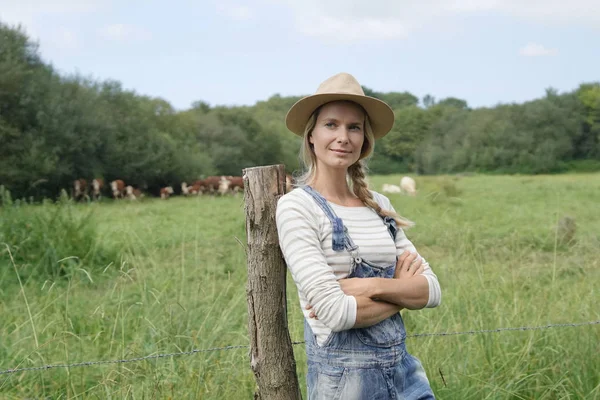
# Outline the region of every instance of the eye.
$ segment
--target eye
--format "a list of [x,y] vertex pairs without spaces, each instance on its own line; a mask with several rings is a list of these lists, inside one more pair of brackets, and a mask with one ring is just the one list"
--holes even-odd
[[324,125],[327,127],[331,128],[336,126],[337,125],[333,122],[328,122]]
[[350,126],[351,131],[352,130],[359,131],[361,130],[361,126],[357,125],[354,125]]

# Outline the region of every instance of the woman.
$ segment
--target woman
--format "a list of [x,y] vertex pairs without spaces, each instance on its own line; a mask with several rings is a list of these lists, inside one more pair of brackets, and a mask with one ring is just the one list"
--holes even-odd
[[308,362],[307,386],[309,399],[432,399],[433,395],[420,361],[406,352],[404,323],[399,312],[402,308],[415,309],[438,306],[442,295],[437,278],[426,261],[420,257],[401,229],[412,224],[398,215],[386,197],[368,189],[362,160],[372,153],[375,140],[388,133],[394,122],[394,113],[386,103],[365,95],[360,85],[353,76],[342,72],[321,83],[315,94],[302,99],[292,106],[285,119],[289,130],[303,138],[303,155],[306,171],[298,180],[298,188],[281,197],[278,203],[276,217],[280,245],[288,267],[297,286],[305,317],[305,337]]

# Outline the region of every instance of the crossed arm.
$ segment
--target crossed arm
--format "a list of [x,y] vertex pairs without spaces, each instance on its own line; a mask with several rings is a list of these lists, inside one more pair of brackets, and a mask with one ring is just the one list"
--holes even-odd
[[[425,261],[420,259],[415,248],[400,229],[397,233],[395,243],[399,258],[397,264],[395,279],[355,278],[338,280],[332,268],[328,263],[321,241],[321,224],[318,207],[301,191],[294,191],[279,199],[276,216],[277,226],[280,243],[288,268],[298,288],[299,292],[313,308],[304,313],[309,318],[309,314],[314,311],[312,318],[317,318],[334,332],[357,327],[370,326],[393,315],[403,308],[411,309],[436,306],[439,301],[439,287],[437,279]],[[402,250],[408,250],[413,253],[412,260],[408,258],[409,253]],[[416,272],[423,262],[424,271]],[[387,203],[386,208],[392,207]]]
[[[390,279],[382,278],[353,278],[341,279],[339,283],[344,293],[355,297],[357,304],[357,313],[354,328],[360,328],[373,325],[393,315],[404,308],[411,309],[419,309],[425,307],[429,298],[429,285],[427,279],[421,274],[424,270],[421,257],[415,252],[404,251],[398,258],[394,278]],[[309,317],[313,318],[319,318],[312,310]],[[311,305],[307,305],[307,309],[312,309]]]

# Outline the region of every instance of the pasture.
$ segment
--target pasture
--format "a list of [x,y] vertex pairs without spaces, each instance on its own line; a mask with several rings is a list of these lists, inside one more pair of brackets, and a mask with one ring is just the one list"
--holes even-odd
[[[18,247],[37,250],[28,237],[10,245],[15,253],[14,265],[4,244],[0,248],[0,370],[77,362],[121,359],[234,345],[247,345],[245,235],[243,196],[222,198],[196,197],[63,205],[82,226],[80,231],[94,234],[90,252],[103,256],[83,258],[80,264],[70,257],[68,245],[56,250],[67,275],[45,277],[30,273],[39,259],[18,253]],[[437,274],[443,290],[442,304],[436,309],[403,312],[409,334],[479,330],[600,320],[600,174],[571,174],[551,176],[449,176],[416,177],[418,196],[388,195],[397,211],[417,224],[406,233]],[[535,330],[407,338],[408,349],[422,361],[438,399],[600,399],[600,325]],[[53,369],[0,375],[0,399],[252,399],[255,383],[245,347],[127,363]],[[51,213],[55,205],[23,205],[16,211],[0,207],[0,242],[7,241],[11,231],[5,224],[33,214]],[[302,341],[302,318],[292,280],[288,284],[289,327],[293,341]],[[562,241],[555,224],[565,215],[576,221],[576,231],[571,241]],[[299,380],[305,400],[305,360],[303,344],[294,346]],[[76,235],[59,224],[49,225],[32,237]],[[370,179],[372,189],[380,190],[383,183],[399,184],[400,176],[375,176]]]

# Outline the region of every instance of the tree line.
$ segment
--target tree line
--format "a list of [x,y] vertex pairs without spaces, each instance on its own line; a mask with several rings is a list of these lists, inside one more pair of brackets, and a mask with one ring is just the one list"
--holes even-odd
[[[21,28],[7,25],[0,22],[0,184],[8,188],[14,197],[55,198],[62,188],[69,189],[76,178],[122,179],[151,193],[157,193],[160,187],[187,182],[211,175],[240,175],[242,169],[251,166],[283,163],[290,172],[299,168],[298,153],[301,141],[285,129],[284,116],[291,105],[301,97],[275,95],[252,106],[235,107],[213,106],[199,100],[186,110],[177,112],[167,101],[125,90],[118,81],[97,81],[78,75],[62,75],[41,59],[38,47]],[[572,92],[561,94],[549,88],[542,98],[522,104],[500,104],[492,108],[470,108],[466,101],[456,98],[436,99],[429,95],[421,99],[408,92],[376,92],[364,86],[365,93],[386,101],[395,111],[396,123],[392,131],[377,144],[375,154],[369,162],[370,173],[407,173],[430,174],[463,172],[550,173],[576,169],[600,170],[600,82],[583,83]]]

